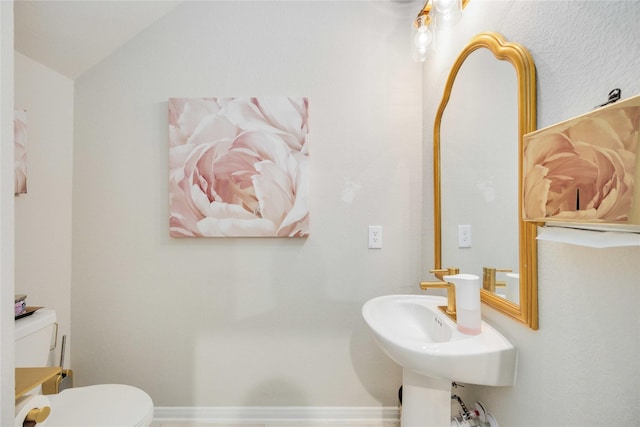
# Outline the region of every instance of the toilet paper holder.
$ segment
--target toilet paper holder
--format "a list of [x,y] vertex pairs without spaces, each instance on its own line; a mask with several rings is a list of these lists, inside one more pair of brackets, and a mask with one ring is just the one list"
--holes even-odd
[[73,387],[73,371],[70,369],[63,369],[60,373],[53,378],[47,381],[42,384],[42,393],[45,395],[53,394],[57,394],[65,389]]
[[37,425],[39,423],[43,423],[47,418],[50,414],[51,410],[49,406],[45,406],[41,408],[35,408],[29,411],[29,413],[27,414],[23,423],[23,427],[28,427]]

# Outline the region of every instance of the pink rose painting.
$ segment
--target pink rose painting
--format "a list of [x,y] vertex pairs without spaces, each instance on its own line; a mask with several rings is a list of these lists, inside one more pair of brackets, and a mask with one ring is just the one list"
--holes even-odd
[[14,110],[14,159],[15,181],[15,194],[22,194],[27,193],[27,158],[26,160],[27,123],[26,110]]
[[640,224],[640,192],[636,171],[640,157],[639,135],[640,121],[640,95],[608,106],[556,125],[525,135],[524,142],[523,177],[523,206],[525,219],[545,221],[550,220],[614,224]]
[[174,237],[304,237],[309,235],[309,175],[308,98],[266,97],[262,98],[173,98],[169,100],[170,235]]

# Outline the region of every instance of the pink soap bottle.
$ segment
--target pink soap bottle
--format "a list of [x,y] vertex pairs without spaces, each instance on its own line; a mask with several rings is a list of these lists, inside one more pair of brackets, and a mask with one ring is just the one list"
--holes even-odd
[[456,305],[457,329],[464,334],[476,335],[481,333],[480,285],[480,280],[479,276],[471,274],[457,274],[443,277],[445,281],[453,283],[455,287]]

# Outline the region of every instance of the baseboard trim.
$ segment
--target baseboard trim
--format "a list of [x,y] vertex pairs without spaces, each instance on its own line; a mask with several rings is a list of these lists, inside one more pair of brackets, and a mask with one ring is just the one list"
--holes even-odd
[[157,422],[180,421],[191,421],[221,423],[264,423],[321,422],[326,425],[344,423],[366,423],[397,422],[400,417],[400,410],[396,407],[303,407],[294,406],[292,407],[155,407],[153,420]]

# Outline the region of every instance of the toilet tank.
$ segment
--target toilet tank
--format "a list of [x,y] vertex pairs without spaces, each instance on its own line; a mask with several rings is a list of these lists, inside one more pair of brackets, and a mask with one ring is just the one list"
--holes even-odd
[[57,331],[56,314],[54,310],[42,308],[29,316],[15,320],[15,367],[37,367],[52,366],[53,356],[52,351],[55,347]]

